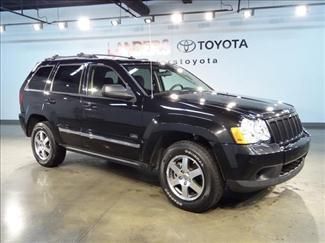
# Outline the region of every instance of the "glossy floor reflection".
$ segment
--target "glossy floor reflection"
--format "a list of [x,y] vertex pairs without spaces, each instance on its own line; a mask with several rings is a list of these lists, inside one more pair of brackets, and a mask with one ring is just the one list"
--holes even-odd
[[13,126],[1,126],[1,234],[2,242],[168,242],[285,242],[325,242],[325,182],[324,178],[325,168],[325,130],[312,130],[312,146],[303,171],[293,180],[260,193],[241,196],[229,194],[224,198],[218,208],[203,214],[194,214],[177,209],[169,203],[163,194],[155,175],[105,161],[69,152],[63,165],[54,169],[43,168],[35,162],[31,152],[29,139],[24,137],[19,127]]

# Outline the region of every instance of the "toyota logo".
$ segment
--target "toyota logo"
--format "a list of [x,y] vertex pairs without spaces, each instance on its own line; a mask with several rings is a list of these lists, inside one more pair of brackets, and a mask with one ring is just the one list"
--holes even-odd
[[196,47],[196,43],[192,40],[182,40],[178,42],[177,47],[177,48],[180,52],[187,53],[194,51]]

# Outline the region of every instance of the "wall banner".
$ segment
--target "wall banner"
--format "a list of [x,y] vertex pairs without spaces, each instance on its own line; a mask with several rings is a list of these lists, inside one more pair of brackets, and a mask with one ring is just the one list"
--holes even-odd
[[190,65],[194,66],[208,64],[218,64],[220,56],[218,52],[222,51],[246,49],[248,48],[248,43],[246,39],[201,39],[197,40],[189,39],[181,39],[172,41],[168,38],[156,38],[158,39],[146,40],[141,39],[118,41],[109,41],[107,45],[107,53],[114,55],[130,56],[138,58],[147,58],[151,60],[166,62],[178,65]]

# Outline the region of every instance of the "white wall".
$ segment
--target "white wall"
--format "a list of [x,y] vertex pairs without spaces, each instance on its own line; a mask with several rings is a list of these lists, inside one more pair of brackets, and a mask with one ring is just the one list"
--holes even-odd
[[[16,119],[19,112],[18,93],[21,84],[36,62],[55,54],[67,55],[81,52],[90,53],[107,53],[108,49],[117,47],[118,42],[148,41],[150,31],[154,40],[161,41],[168,38],[169,53],[155,53],[155,55],[142,51],[139,55],[161,60],[180,59],[186,60],[214,58],[218,60],[218,64],[183,65],[218,90],[235,93],[281,100],[294,104],[304,122],[325,122],[325,7],[312,7],[306,17],[300,18],[294,17],[294,9],[264,10],[256,13],[254,17],[248,20],[243,20],[242,16],[237,14],[221,14],[211,23],[205,23],[200,15],[186,16],[186,22],[177,27],[171,25],[167,17],[157,18],[151,29],[140,19],[123,21],[123,25],[113,28],[107,20],[94,23],[90,32],[80,32],[72,22],[67,31],[61,32],[54,26],[46,26],[42,32],[37,33],[33,32],[30,26],[8,27],[6,32],[1,35],[1,119]],[[177,43],[184,38],[195,41],[245,39],[249,48],[233,49],[196,50],[190,53],[182,53],[177,50]],[[68,8],[60,10],[61,19],[75,19],[82,15],[93,17],[102,16],[117,16],[120,12],[115,6],[111,6]],[[185,5],[171,3],[163,8],[154,2],[150,4],[154,13],[164,11],[168,9],[181,10]],[[1,23],[23,22],[27,20],[6,13],[1,15]],[[50,21],[56,19],[56,10],[41,10],[41,15],[47,15]],[[186,5],[185,8],[203,8],[202,4]],[[205,1],[205,7],[210,8],[217,7]]]

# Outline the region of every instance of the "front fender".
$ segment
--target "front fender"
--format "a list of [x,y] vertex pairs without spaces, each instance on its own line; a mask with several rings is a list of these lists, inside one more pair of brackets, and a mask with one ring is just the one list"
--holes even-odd
[[149,140],[156,134],[163,132],[171,132],[173,131],[178,132],[182,132],[190,134],[194,136],[200,136],[208,141],[216,143],[232,143],[233,141],[227,128],[223,125],[216,123],[215,121],[197,117],[191,117],[183,115],[177,115],[169,116],[165,118],[160,116],[153,118],[150,123],[145,130],[143,138],[145,142]]
[[218,124],[214,121],[196,118],[190,119],[187,116],[185,124],[184,120],[176,116],[168,116],[168,119],[164,119],[160,117],[153,118],[149,125],[147,127],[144,134],[143,139],[143,153],[142,155],[143,161],[151,161],[157,150],[159,150],[161,139],[164,135],[172,136],[173,133],[178,134],[182,134],[187,135],[192,138],[199,137],[205,140],[212,146],[223,143],[233,143],[232,138],[229,133],[226,127]]

